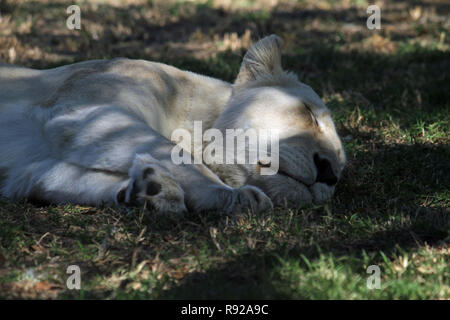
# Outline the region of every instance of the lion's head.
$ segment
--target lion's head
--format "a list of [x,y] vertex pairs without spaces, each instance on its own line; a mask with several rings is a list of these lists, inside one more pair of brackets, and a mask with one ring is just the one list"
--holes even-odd
[[214,127],[225,133],[227,129],[240,129],[270,130],[277,129],[279,133],[279,171],[273,175],[261,175],[261,168],[270,165],[259,161],[255,164],[213,164],[209,166],[229,185],[236,187],[246,184],[254,185],[262,189],[272,200],[275,204],[283,204],[287,202],[302,203],[313,203],[325,201],[331,197],[345,164],[345,155],[342,143],[337,133],[329,110],[312,88],[300,82],[294,74],[283,71],[281,65],[281,39],[274,34],[255,43],[244,56],[240,71],[234,84],[231,97],[224,111],[215,122]]

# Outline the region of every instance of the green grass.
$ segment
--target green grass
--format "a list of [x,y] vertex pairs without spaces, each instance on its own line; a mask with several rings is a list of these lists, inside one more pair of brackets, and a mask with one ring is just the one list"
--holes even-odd
[[[351,1],[349,8],[338,1],[292,1],[274,8],[245,1],[237,1],[232,8],[220,9],[213,1],[187,2],[145,2],[141,5],[111,6],[107,3],[85,8],[85,31],[58,35],[42,31],[39,21],[44,19],[51,27],[61,25],[57,12],[66,5],[64,1],[50,4],[42,0],[17,5],[9,1],[0,2],[11,19],[10,24],[0,26],[0,60],[6,60],[11,43],[16,43],[17,63],[35,67],[51,67],[81,60],[122,56],[162,61],[182,68],[231,81],[236,76],[245,47],[237,44],[234,50],[218,50],[214,44],[223,44],[227,34],[235,32],[241,40],[247,28],[254,39],[265,33],[277,33],[285,39],[284,67],[299,74],[300,79],[313,87],[331,109],[339,132],[344,139],[348,163],[333,199],[325,204],[228,218],[217,213],[199,215],[191,214],[182,218],[160,217],[137,209],[124,213],[114,209],[73,206],[41,206],[23,201],[0,200],[0,298],[125,299],[192,298],[362,299],[450,299],[449,241],[450,221],[450,136],[449,132],[450,76],[449,25],[442,17],[449,12],[445,5],[429,12],[424,6],[422,14],[434,18],[425,23],[398,14],[394,7],[382,8],[385,29],[371,32],[365,29],[365,1]],[[81,291],[68,290],[66,268],[74,263],[82,269]],[[381,272],[381,289],[367,289],[369,275],[366,271],[369,265],[378,265]],[[92,39],[96,19],[102,22],[99,40]],[[33,16],[30,30],[20,31],[20,26],[26,23],[28,14]],[[397,1],[405,12],[410,9],[406,1]],[[350,33],[348,23],[358,28]]]

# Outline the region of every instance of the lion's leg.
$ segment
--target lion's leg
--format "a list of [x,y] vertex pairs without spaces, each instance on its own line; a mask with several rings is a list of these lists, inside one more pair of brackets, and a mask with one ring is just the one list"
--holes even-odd
[[175,165],[167,156],[159,155],[163,160],[158,160],[147,153],[136,154],[128,174],[100,169],[91,169],[50,158],[35,162],[20,163],[7,171],[5,180],[2,186],[1,194],[11,198],[27,197],[59,204],[75,203],[89,205],[144,204],[145,202],[161,213],[169,212],[182,213],[186,211],[186,205],[193,211],[216,210],[228,213],[250,209],[260,211],[271,207],[271,203],[268,197],[260,190],[254,187],[248,186],[236,189],[217,182],[214,177],[205,175],[199,170],[198,166],[185,164]]
[[117,194],[118,203],[131,205],[136,204],[141,205],[146,202],[153,208],[160,212],[184,213],[188,208],[192,211],[218,210],[227,213],[250,210],[257,212],[273,207],[270,199],[258,188],[251,186],[245,186],[241,188],[232,188],[222,182],[214,175],[201,165],[191,165],[187,164],[175,165],[168,156],[169,152],[164,152],[164,146],[160,145],[155,152],[161,160],[157,159],[148,153],[137,153],[129,171],[129,181],[127,186],[120,190]]
[[59,204],[75,203],[89,205],[102,205],[143,204],[147,202],[149,207],[153,207],[159,212],[165,212],[182,213],[186,211],[183,191],[176,181],[165,168],[159,165],[156,160],[150,161],[149,157],[137,157],[128,175],[109,171],[89,169],[52,159],[46,159],[40,162],[21,167],[22,170],[10,170],[3,188],[2,193],[8,197],[13,198],[26,197],[42,201]]
[[11,198],[27,197],[33,199],[59,204],[72,203],[91,205],[101,205],[102,203],[112,205],[116,202],[116,198],[119,191],[129,184],[129,179],[127,176],[119,173],[88,169],[54,159],[50,158],[35,162],[20,163],[15,167],[11,167],[6,173],[6,179],[3,181],[1,193],[5,196]]
[[[187,207],[192,211],[218,210],[227,213],[251,210],[257,212],[272,208],[272,201],[259,188],[247,185],[240,188],[233,188],[225,184],[214,174],[209,169],[202,165],[186,164],[176,164],[172,161],[171,152],[174,145],[167,140],[166,142],[159,142],[156,146],[153,141],[151,145],[141,145],[136,150],[137,154],[130,175],[131,178],[137,163],[147,163],[152,164],[156,163],[159,167],[167,170],[168,182],[168,190],[174,190],[178,188],[171,186],[176,183],[184,192],[184,197]],[[153,150],[151,156],[147,153],[140,154],[141,150]]]

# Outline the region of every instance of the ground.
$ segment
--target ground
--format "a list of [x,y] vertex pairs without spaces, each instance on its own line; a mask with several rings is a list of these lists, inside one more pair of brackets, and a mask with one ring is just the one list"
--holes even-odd
[[[450,299],[449,241],[450,173],[449,120],[450,98],[450,4],[446,1],[375,1],[381,7],[381,30],[369,30],[366,26],[368,2],[363,0],[235,1],[112,0],[94,1],[0,0],[0,61],[38,68],[45,68],[90,59],[125,57],[162,61],[189,70],[232,81],[250,41],[272,33],[279,34],[285,41],[284,67],[297,73],[302,81],[312,86],[331,109],[348,156],[348,163],[333,199],[322,205],[231,217],[213,213],[177,218],[158,216],[138,208],[125,214],[115,209],[74,206],[40,206],[23,200],[14,202],[0,199],[0,298],[39,298],[82,299],[178,298],[387,299]],[[82,30],[66,29],[66,8],[73,3],[80,4]],[[66,286],[68,265],[78,265],[81,270],[81,290],[69,290]],[[369,265],[380,267],[380,289],[368,289]]]

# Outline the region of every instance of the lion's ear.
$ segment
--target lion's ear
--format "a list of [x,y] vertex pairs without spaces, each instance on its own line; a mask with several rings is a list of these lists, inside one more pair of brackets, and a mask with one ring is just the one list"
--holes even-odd
[[282,39],[275,35],[270,35],[258,41],[257,43],[253,44],[245,55],[238,75],[234,84],[240,84],[270,75],[278,74],[282,72],[281,61],[281,55]]

